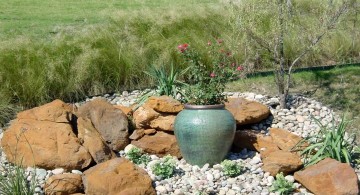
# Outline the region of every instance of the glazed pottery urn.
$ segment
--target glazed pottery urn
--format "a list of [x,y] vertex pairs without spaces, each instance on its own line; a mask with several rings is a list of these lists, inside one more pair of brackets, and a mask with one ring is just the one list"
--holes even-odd
[[219,163],[225,158],[231,147],[235,135],[236,127],[236,122],[232,114],[227,110],[223,104],[217,105],[185,105],[183,110],[176,116],[174,127],[174,131],[182,156],[189,164],[201,166],[207,163],[211,166]]

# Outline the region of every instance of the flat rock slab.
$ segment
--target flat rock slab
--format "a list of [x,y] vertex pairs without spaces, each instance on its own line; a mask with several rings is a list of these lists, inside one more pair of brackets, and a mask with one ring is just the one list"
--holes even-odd
[[44,189],[46,195],[55,195],[72,194],[79,193],[83,192],[83,187],[81,175],[77,174],[57,174],[59,175],[54,175],[52,176],[45,182]]
[[82,177],[85,190],[85,194],[90,195],[110,194],[127,195],[154,195],[156,194],[155,190],[152,186],[152,181],[146,171],[124,158],[117,158],[98,164],[84,172]]
[[255,101],[251,101],[244,98],[229,98],[227,103],[225,103],[225,108],[231,112],[236,120],[237,125],[245,125],[257,123],[265,119],[270,115],[270,111],[268,107],[267,106]]
[[151,154],[154,154],[160,157],[162,157],[168,154],[172,156],[177,156],[175,157],[180,158],[181,156],[180,150],[175,137],[174,135],[159,131],[156,134],[152,135],[147,135],[136,141],[134,140],[130,143],[144,150],[144,152]]
[[327,158],[314,165],[307,167],[305,170],[296,172],[294,175],[295,180],[296,180],[313,193],[315,194],[338,195],[358,195],[359,193],[358,179],[356,174],[353,168],[349,165],[345,163],[341,163],[333,159]]
[[278,173],[283,172],[285,176],[286,175],[290,174],[300,169],[303,165],[299,156],[296,154],[290,152],[278,150],[267,155],[267,157],[262,159],[263,164],[264,164],[262,168],[264,171],[269,172],[272,176],[276,176]]

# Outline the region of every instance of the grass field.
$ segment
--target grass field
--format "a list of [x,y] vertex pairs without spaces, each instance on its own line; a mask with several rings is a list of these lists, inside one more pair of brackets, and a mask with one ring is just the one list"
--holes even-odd
[[50,35],[56,33],[62,28],[69,27],[76,27],[80,28],[89,25],[103,23],[107,23],[108,19],[123,12],[130,12],[148,9],[152,10],[167,9],[171,9],[175,7],[191,8],[193,6],[211,6],[217,3],[217,0],[183,0],[179,1],[173,0],[109,0],[105,1],[99,0],[78,0],[74,1],[70,0],[0,0],[0,37],[12,37],[20,35],[28,35],[37,37]]
[[[349,130],[357,135],[357,142],[360,143],[360,69],[360,65],[355,66],[351,66],[322,71],[323,70],[298,72],[293,74],[293,82],[290,91],[293,94],[301,94],[314,99],[335,110],[340,117],[343,113],[348,120],[352,120]],[[273,75],[260,77],[255,77],[231,83],[228,84],[227,89],[229,91],[256,92],[260,94],[276,95],[277,91]]]

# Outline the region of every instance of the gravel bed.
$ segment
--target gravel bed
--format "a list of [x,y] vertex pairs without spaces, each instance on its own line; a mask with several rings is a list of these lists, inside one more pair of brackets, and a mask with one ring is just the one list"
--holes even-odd
[[[149,173],[158,194],[172,194],[176,195],[199,194],[207,194],[232,195],[243,194],[262,195],[275,194],[269,190],[275,178],[261,169],[262,163],[259,153],[245,149],[238,153],[229,153],[227,159],[235,161],[243,166],[242,174],[236,177],[232,178],[225,176],[222,171],[222,167],[218,164],[211,167],[207,164],[202,167],[194,166],[187,164],[185,160],[176,160],[176,171],[173,177],[166,179],[162,179],[154,175],[149,167],[160,159],[156,155],[151,155],[151,162],[144,169]],[[338,118],[333,111],[314,100],[298,95],[292,96],[288,102],[289,109],[279,109],[279,98],[251,93],[246,93],[228,92],[229,97],[242,97],[260,102],[266,105],[270,108],[272,115],[258,124],[251,126],[251,128],[267,134],[270,127],[284,128],[300,136],[305,137],[316,134],[319,129],[313,118],[316,118],[324,124],[328,124],[334,118]],[[36,178],[38,182],[36,189],[37,194],[44,194],[42,187],[46,179],[55,174],[63,174],[65,170],[61,169],[50,170],[27,168],[26,172],[29,182],[32,178],[32,173],[36,172]],[[121,94],[106,94],[101,98],[105,98],[112,104],[129,106],[134,103],[136,99],[139,95],[141,91],[135,91],[129,92],[125,91]],[[0,147],[0,172],[4,175],[3,169],[10,166]],[[296,190],[295,194],[312,194],[302,187],[301,184],[295,182]],[[79,106],[86,102],[98,97],[93,97],[86,100],[75,104]],[[360,165],[355,170],[360,181]],[[293,182],[294,180],[293,176],[287,176],[286,179]],[[78,174],[82,174],[82,172],[74,169],[72,172]],[[120,150],[119,156],[124,156],[125,152]],[[0,127],[0,140],[2,136],[2,130]]]

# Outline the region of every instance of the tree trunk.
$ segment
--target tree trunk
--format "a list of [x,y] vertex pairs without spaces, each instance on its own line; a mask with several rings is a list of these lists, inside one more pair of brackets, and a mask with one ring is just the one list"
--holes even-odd
[[277,77],[278,86],[278,90],[280,99],[280,106],[283,110],[284,109],[288,106],[286,106],[286,101],[288,93],[288,87],[290,87],[286,84],[285,75],[285,66],[284,39],[284,24],[285,26],[284,19],[284,15],[283,11],[284,1],[282,0],[278,0],[279,18],[279,23],[280,33],[278,39],[279,56],[278,56],[280,60],[279,65],[279,69]]

